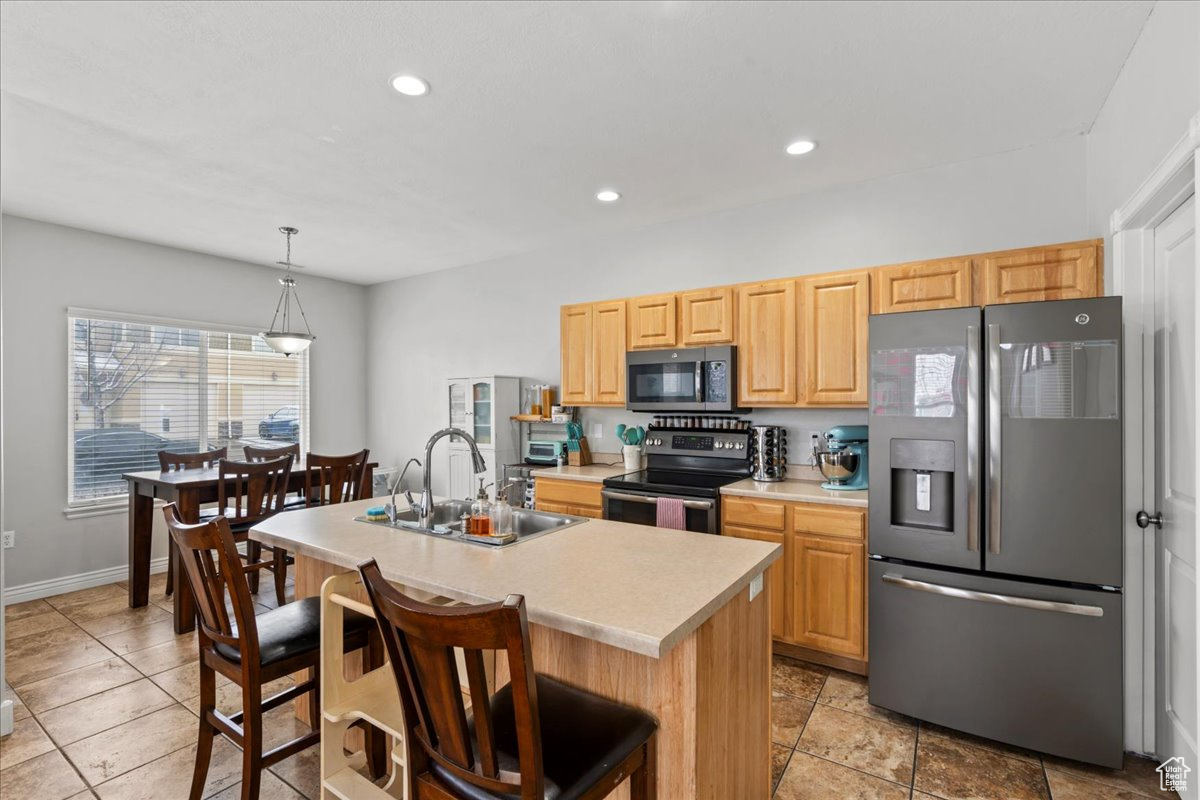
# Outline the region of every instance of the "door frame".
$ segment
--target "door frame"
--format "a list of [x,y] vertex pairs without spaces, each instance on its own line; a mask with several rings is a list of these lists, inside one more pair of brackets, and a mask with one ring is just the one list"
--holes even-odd
[[[1153,406],[1154,366],[1153,304],[1154,228],[1194,192],[1200,179],[1200,113],[1191,120],[1185,133],[1132,195],[1110,218],[1113,261],[1113,294],[1123,296],[1125,337],[1124,526],[1124,551],[1125,639],[1124,665],[1125,749],[1146,754],[1156,753],[1155,598],[1155,539],[1152,528],[1139,529],[1133,519],[1138,509],[1154,510],[1154,429]],[[1200,377],[1200,332],[1196,344],[1197,373]],[[1200,282],[1195,305],[1200,309]],[[1195,445],[1200,452],[1200,433]]]

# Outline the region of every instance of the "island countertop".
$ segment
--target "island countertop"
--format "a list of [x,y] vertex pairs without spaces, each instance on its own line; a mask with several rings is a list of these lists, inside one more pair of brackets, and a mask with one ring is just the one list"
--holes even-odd
[[524,594],[530,621],[657,659],[698,628],[783,554],[781,546],[751,540],[648,527],[595,519],[505,548],[490,548],[357,521],[353,518],[379,500],[367,500],[282,513],[257,524],[249,534],[256,540],[350,570],[373,556],[389,581],[469,603],[500,601],[509,594]]

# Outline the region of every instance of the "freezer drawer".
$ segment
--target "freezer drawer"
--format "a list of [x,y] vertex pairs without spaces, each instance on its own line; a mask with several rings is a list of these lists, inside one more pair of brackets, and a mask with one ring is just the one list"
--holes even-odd
[[1116,768],[1122,765],[1122,596],[1114,592],[1061,588],[871,560],[869,580],[869,650],[871,657],[869,700],[873,704],[954,729],[1051,754]]

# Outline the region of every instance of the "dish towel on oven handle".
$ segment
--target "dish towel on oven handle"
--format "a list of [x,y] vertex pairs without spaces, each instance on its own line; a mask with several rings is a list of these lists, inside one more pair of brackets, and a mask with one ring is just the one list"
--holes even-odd
[[656,527],[680,530],[686,530],[686,511],[683,500],[678,498],[665,498],[661,497],[656,499]]

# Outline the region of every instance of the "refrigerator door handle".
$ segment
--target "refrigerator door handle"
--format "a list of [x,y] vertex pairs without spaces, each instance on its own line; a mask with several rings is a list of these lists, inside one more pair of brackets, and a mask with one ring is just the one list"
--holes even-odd
[[980,479],[979,475],[980,453],[980,389],[981,383],[979,326],[969,325],[966,332],[967,340],[966,362],[967,370],[966,424],[967,526],[967,549],[975,553],[979,548],[980,501]]
[[988,398],[988,509],[989,516],[988,533],[988,549],[991,554],[999,555],[1001,551],[1001,495],[1002,443],[1001,392],[1002,382],[1000,348],[1000,324],[989,324],[987,332],[988,364],[987,394]]
[[963,589],[906,578],[892,574],[885,574],[881,577],[883,582],[905,588],[947,597],[1034,610],[1039,610],[1101,618],[1104,614],[1103,607],[1066,602],[1051,601]]

